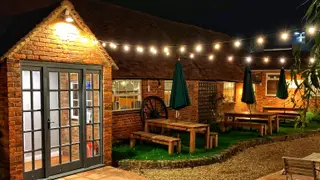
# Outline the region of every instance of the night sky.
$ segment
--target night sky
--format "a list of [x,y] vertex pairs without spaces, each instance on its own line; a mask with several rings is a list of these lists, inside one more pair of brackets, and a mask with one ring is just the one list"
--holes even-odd
[[103,0],[108,2],[143,12],[166,19],[182,22],[187,24],[191,24],[216,31],[226,33],[233,36],[250,37],[263,33],[263,34],[274,33],[287,28],[301,28],[303,24],[303,17],[309,4],[308,0]]

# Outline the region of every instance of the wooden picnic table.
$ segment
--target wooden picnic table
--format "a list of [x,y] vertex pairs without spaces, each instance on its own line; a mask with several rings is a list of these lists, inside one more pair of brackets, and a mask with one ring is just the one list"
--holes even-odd
[[[276,131],[279,132],[279,120],[277,114],[278,113],[268,112],[230,112],[225,112],[224,115],[224,121],[228,121],[229,118],[232,118],[233,122],[236,118],[250,118],[255,120],[268,121],[268,126],[269,134],[272,135],[273,127],[273,123],[274,121]],[[253,119],[256,118],[258,119]]]
[[178,120],[166,119],[161,119],[163,118],[159,119],[155,119],[147,120],[145,122],[145,132],[149,132],[149,127],[159,127],[164,128],[177,130],[190,132],[190,153],[192,153],[195,151],[196,137],[196,132],[203,131],[205,131],[205,145],[208,150],[210,148],[209,143],[210,132],[210,128],[209,124],[205,124],[190,122]]
[[285,111],[283,112],[288,111],[298,111],[301,109],[294,107],[283,107],[285,106],[281,107],[269,106],[264,106],[263,108],[263,112],[276,111]]
[[309,155],[301,159],[307,160],[316,161],[320,161],[320,153],[313,153]]

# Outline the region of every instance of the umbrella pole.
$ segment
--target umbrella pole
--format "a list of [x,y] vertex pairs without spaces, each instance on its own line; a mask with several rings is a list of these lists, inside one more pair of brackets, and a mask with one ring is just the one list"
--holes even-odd
[[[249,122],[251,123],[251,104],[249,104],[249,108],[250,120]],[[250,127],[250,131],[252,131],[252,127]]]
[[284,103],[284,124],[286,121],[285,108],[285,100]]

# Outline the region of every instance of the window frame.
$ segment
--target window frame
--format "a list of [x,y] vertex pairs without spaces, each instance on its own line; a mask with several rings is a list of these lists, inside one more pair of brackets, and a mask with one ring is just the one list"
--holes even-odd
[[[116,81],[139,81],[140,83],[139,88],[140,86],[140,93],[138,93],[138,98],[140,95],[141,101],[140,100],[142,106],[142,93],[143,95],[142,90],[142,79],[113,79],[112,82],[112,86],[113,84],[113,82]],[[124,112],[129,111],[140,110],[141,107],[139,108],[122,109],[113,110],[115,109],[113,109],[114,105],[114,102],[112,102],[112,112]],[[113,86],[112,88],[112,98],[114,99],[116,97],[124,97],[122,96],[115,96],[113,92],[114,92],[113,90]],[[127,99],[127,94],[126,97]]]
[[[226,103],[235,103],[236,101],[236,82],[234,82],[224,81],[223,84],[223,91],[222,92],[224,100]],[[233,88],[233,100],[231,101],[225,99],[225,84],[227,83],[232,83],[234,87]]]
[[[273,73],[266,73],[266,77],[265,88],[265,96],[274,97],[276,97],[276,94],[268,94],[268,81],[270,80],[274,80],[279,81],[280,77],[280,74],[281,73],[277,73],[275,72]],[[279,77],[278,79],[271,79],[267,78],[270,76],[268,75],[278,75]]]

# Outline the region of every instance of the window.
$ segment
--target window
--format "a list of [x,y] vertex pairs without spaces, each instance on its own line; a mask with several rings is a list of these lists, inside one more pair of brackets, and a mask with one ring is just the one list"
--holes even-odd
[[266,74],[266,96],[276,96],[277,91],[277,87],[280,75],[279,73],[270,73]]
[[224,98],[226,102],[235,102],[235,83],[233,82],[224,82],[223,95]]
[[112,107],[114,111],[121,110],[139,109],[141,106],[141,80],[114,80],[112,90],[113,94],[113,98],[112,99],[113,105]]
[[173,81],[171,80],[165,80],[164,83],[164,100],[166,105],[169,106],[170,106],[170,101],[171,93],[172,85]]
[[[79,107],[79,96],[78,92],[71,91],[70,94],[71,92],[71,107]],[[77,109],[71,109],[71,118],[74,119],[79,119],[79,110]],[[76,89],[80,88],[78,86],[78,82],[71,82],[71,89]]]

